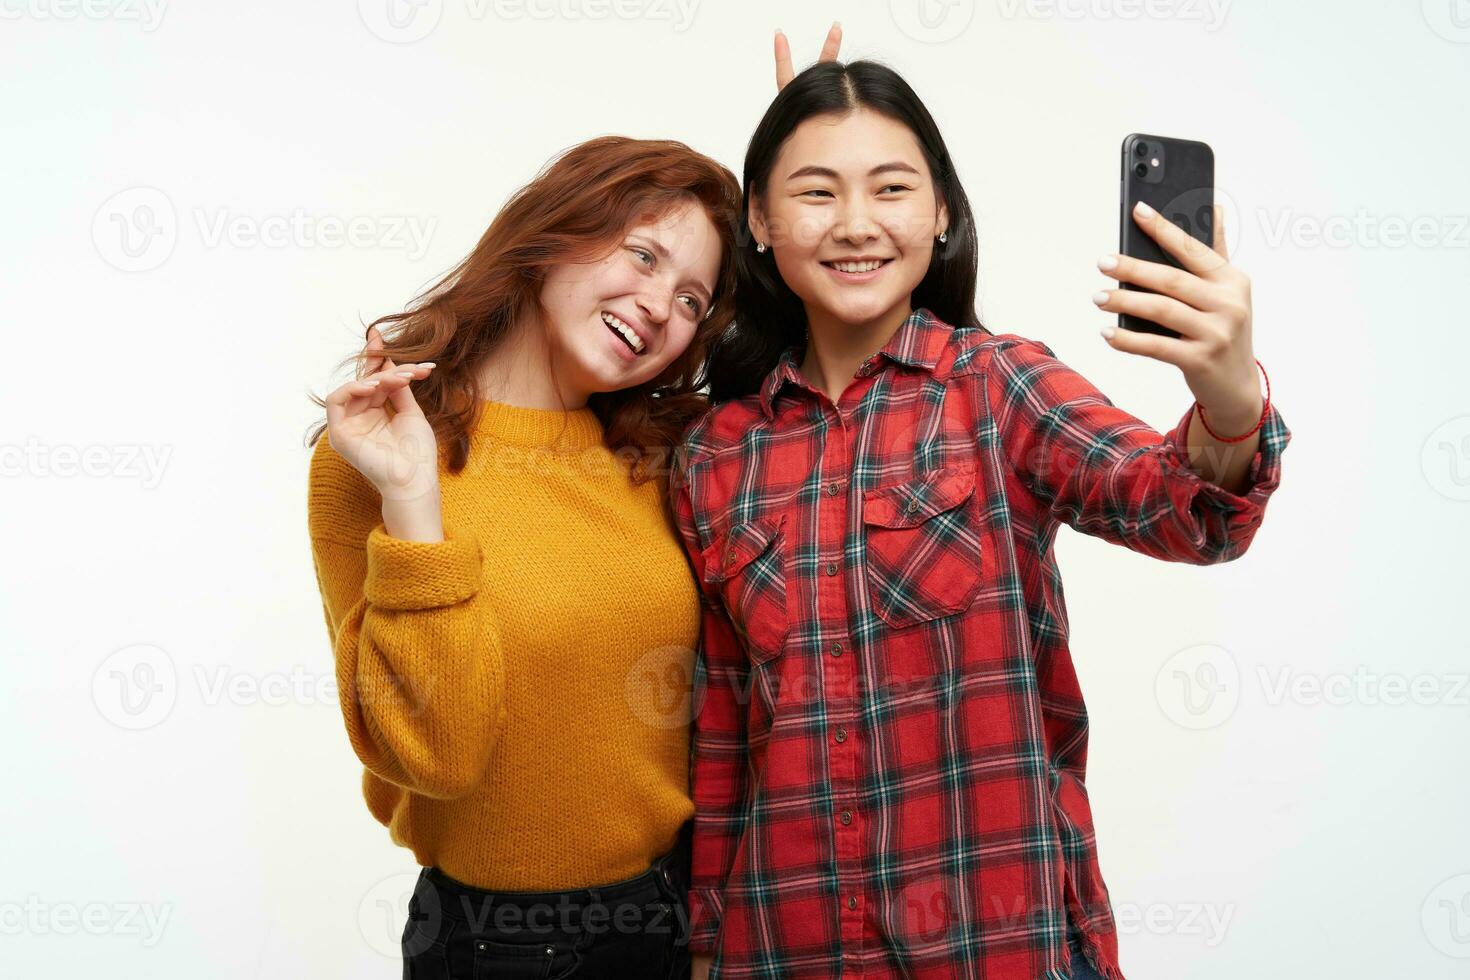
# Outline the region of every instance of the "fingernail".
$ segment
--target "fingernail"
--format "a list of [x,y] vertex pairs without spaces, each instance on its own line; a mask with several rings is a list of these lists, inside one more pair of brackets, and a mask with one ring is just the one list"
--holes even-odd
[[428,368],[432,368],[436,366],[435,362],[422,362],[422,366]]
[[1106,339],[1111,339],[1114,335],[1116,331],[1116,328],[1110,325],[1105,325],[1100,328],[1100,334]]
[[1136,204],[1135,209],[1137,214],[1142,217],[1147,218],[1152,217],[1154,213],[1153,209],[1143,201],[1139,200]]
[[396,372],[398,376],[408,378],[413,378],[413,371],[399,371]]
[[1109,293],[1105,291],[1099,291],[1094,293],[1092,298],[1095,304],[1100,306],[1106,303],[1109,298]]
[[1096,261],[1099,268],[1104,271],[1112,271],[1118,264],[1116,257],[1110,254],[1105,254]]
[[379,384],[379,380],[375,379],[368,380],[361,382],[367,386],[376,386]]

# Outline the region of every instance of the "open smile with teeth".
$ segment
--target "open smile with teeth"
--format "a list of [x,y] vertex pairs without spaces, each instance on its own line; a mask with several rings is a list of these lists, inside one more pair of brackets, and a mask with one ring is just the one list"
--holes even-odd
[[848,273],[864,273],[873,271],[893,260],[891,259],[875,259],[858,262],[823,262],[822,264],[841,272]]
[[641,354],[645,348],[644,342],[631,327],[611,313],[603,312],[600,317],[613,333],[621,339],[637,354]]

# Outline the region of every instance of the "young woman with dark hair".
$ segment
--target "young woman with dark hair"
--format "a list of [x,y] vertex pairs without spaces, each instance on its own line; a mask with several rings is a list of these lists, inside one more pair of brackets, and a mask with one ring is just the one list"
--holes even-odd
[[569,149],[505,204],[469,257],[404,312],[376,320],[360,361],[366,373],[325,398],[327,439],[315,433],[309,480],[309,531],[349,741],[362,766],[367,808],[422,865],[402,939],[404,976],[685,977],[689,793],[688,704],[669,706],[661,681],[690,674],[699,625],[698,596],[667,509],[666,463],[676,436],[707,406],[697,374],[711,341],[729,324],[740,188],[728,169],[678,143],[606,137]]
[[1061,524],[1163,560],[1208,565],[1243,555],[1261,522],[1290,434],[1256,379],[1248,279],[1227,260],[1217,219],[1215,249],[1197,247],[1163,217],[1139,211],[1134,219],[1184,265],[1183,271],[1110,254],[1099,268],[1157,293],[1112,290],[1098,296],[1102,309],[1140,314],[1181,332],[1179,339],[1122,331],[1107,335],[1113,348],[1177,366],[1197,400],[1166,436],[1121,409],[1038,340],[989,330],[975,315],[978,234],[952,158],[929,111],[901,76],[878,63],[821,61],[782,88],[754,132],[744,164],[746,231],[738,255],[735,325],[714,348],[709,374],[715,407],[688,430],[671,480],[675,512],[705,598],[702,645],[695,667],[693,872],[690,898],[696,978],[821,977],[1121,980],[1116,926],[1100,867],[1085,777],[1088,721],[1071,654],[1054,538]]

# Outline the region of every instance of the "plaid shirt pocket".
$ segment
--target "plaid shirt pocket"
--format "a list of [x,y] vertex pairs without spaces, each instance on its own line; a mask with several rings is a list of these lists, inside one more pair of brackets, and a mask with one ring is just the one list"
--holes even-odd
[[716,538],[704,554],[705,584],[720,595],[726,610],[752,661],[757,663],[772,659],[783,650],[790,623],[787,607],[784,540],[781,531],[786,518],[783,513],[737,524]]
[[974,495],[977,474],[972,466],[952,466],[902,483],[870,489],[864,493],[863,513],[868,591],[874,610],[889,626],[902,627],[943,617],[967,609],[978,593],[983,580],[979,521],[969,504]]

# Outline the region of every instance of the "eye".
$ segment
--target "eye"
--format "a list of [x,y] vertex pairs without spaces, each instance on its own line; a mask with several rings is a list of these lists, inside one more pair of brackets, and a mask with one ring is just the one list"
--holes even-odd
[[644,261],[647,266],[652,267],[655,261],[655,257],[649,250],[636,246],[630,246],[630,251],[639,256],[640,260]]
[[688,306],[692,314],[697,317],[701,314],[701,304],[698,298],[692,295],[685,294],[680,296],[679,299],[688,301]]
[[800,196],[806,196],[812,194],[823,194],[831,196],[830,192],[824,189],[814,189],[801,192]]
[[897,184],[890,184],[881,189],[884,191],[891,190],[907,191],[913,189],[907,185]]

